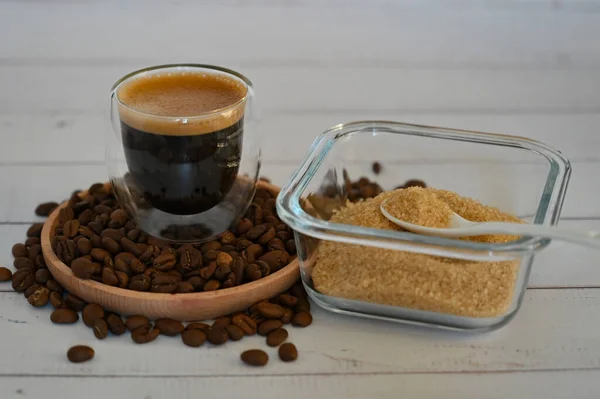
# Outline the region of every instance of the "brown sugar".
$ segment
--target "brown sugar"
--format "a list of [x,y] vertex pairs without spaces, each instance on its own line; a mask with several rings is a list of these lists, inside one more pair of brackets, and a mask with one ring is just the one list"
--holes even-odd
[[430,189],[418,187],[412,187],[395,190],[393,196],[389,198],[384,207],[387,212],[398,219],[414,224],[428,227],[441,228],[445,228],[449,226],[453,212],[448,204],[438,198],[436,194]]
[[[326,295],[377,303],[471,317],[494,317],[504,314],[511,304],[519,267],[519,261],[505,261],[481,262],[438,257],[429,255],[328,241],[322,241],[319,247],[312,275],[315,288]],[[355,203],[349,203],[334,213],[330,221],[359,226],[403,231],[402,229],[389,221],[382,215],[379,209],[381,202],[398,194],[392,191],[383,193],[374,198]],[[458,214],[472,221],[496,221],[521,222],[518,218],[468,198],[462,197],[453,192],[428,188],[429,192],[434,194]],[[463,239],[484,242],[506,242],[518,238],[509,236],[478,236]]]

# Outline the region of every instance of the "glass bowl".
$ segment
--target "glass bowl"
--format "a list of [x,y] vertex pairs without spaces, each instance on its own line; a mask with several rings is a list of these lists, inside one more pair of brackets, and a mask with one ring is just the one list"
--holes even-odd
[[[527,236],[510,242],[494,244],[420,235],[405,231],[372,228],[331,222],[331,214],[348,200],[351,188],[347,183],[349,175],[353,181],[363,176],[376,182],[387,192],[412,179],[422,179],[429,187],[450,190],[517,216],[526,222],[549,226],[557,224],[570,176],[570,163],[560,152],[544,144],[527,138],[382,121],[364,121],[334,126],[317,137],[308,153],[278,196],[277,209],[280,217],[294,229],[303,285],[314,302],[327,310],[339,313],[463,331],[483,331],[496,329],[508,323],[520,308],[535,254],[549,245],[550,239]],[[316,289],[313,276],[319,252],[325,242],[333,242],[377,256],[381,253],[394,254],[398,251],[448,259],[475,263],[476,267],[494,267],[500,262],[511,262],[515,267],[508,283],[503,306],[494,311],[477,314],[415,303],[389,302],[369,299],[369,294],[329,295]],[[481,281],[467,275],[477,289],[481,289]],[[367,266],[351,260],[350,268]],[[378,162],[382,168],[374,167],[373,162]]]

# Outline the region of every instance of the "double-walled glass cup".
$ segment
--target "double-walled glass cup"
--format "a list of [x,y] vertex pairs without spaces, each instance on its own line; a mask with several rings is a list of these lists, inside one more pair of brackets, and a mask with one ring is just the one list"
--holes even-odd
[[[216,66],[192,64],[154,66],[133,72],[115,82],[110,95],[110,117],[112,128],[108,135],[106,157],[109,176],[117,199],[142,230],[155,237],[175,242],[200,242],[213,239],[226,230],[245,212],[254,195],[259,172],[261,139],[258,125],[259,119],[254,96],[254,89],[249,79],[234,71]],[[212,93],[217,96],[230,91],[230,103],[215,101],[219,106],[206,112],[186,114],[186,103],[176,104],[181,98],[165,97],[165,103],[157,105],[155,98],[160,90],[154,82],[165,78],[182,79],[181,87],[185,88],[190,78],[205,79],[209,87],[205,89],[199,84],[202,97],[198,101],[210,102]],[[153,107],[143,105],[145,90],[154,96]],[[193,91],[182,94],[181,100],[193,103],[196,99]],[[134,90],[142,93],[132,101]]]

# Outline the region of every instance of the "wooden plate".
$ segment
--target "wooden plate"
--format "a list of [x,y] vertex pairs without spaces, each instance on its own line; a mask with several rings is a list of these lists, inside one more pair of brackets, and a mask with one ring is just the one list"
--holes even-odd
[[[141,292],[111,286],[91,280],[83,280],[76,277],[68,266],[57,257],[51,246],[51,240],[54,236],[54,228],[58,222],[58,216],[61,209],[66,205],[66,201],[51,214],[45,223],[41,236],[41,243],[43,255],[48,268],[56,280],[68,291],[90,303],[96,303],[109,310],[125,316],[137,314],[146,316],[151,319],[170,318],[182,321],[190,321],[209,320],[227,314],[245,309],[257,302],[271,297],[291,287],[299,278],[298,258],[277,272],[259,280],[234,287],[208,292],[176,294]],[[259,180],[258,187],[266,189],[277,195],[280,188]]]

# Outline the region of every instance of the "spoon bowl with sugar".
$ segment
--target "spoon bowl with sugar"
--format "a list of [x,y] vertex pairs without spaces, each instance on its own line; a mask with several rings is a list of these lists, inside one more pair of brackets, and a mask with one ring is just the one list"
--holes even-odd
[[450,213],[447,227],[431,227],[410,223],[400,219],[391,214],[386,208],[388,200],[381,202],[380,209],[382,215],[390,221],[406,230],[416,233],[424,235],[455,238],[461,237],[502,234],[518,236],[535,236],[561,240],[593,248],[600,249],[600,232],[596,231],[587,231],[567,229],[556,227],[546,226],[531,224],[525,224],[505,222],[473,222],[465,219],[454,212]]

